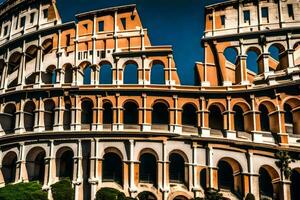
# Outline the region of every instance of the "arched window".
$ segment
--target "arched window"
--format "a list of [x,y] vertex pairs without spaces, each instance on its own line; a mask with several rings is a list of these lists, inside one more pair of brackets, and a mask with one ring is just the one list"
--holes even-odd
[[91,78],[92,78],[91,76],[92,70],[91,66],[86,66],[83,71],[84,77],[83,82],[86,86],[87,85],[91,84]]
[[260,195],[262,199],[267,197],[273,199],[273,190],[272,179],[270,175],[266,169],[262,168],[259,171],[259,181]]
[[44,83],[47,84],[55,84],[56,82],[56,67],[52,65],[50,66],[46,69],[46,73],[42,75],[44,76],[42,78]]
[[31,101],[30,101],[26,103],[24,107],[24,126],[26,131],[33,131],[34,129],[35,114],[34,112],[35,108],[35,104]]
[[55,106],[55,102],[54,104],[53,100],[46,100],[44,103],[44,108],[45,110],[44,115],[44,119],[45,129],[46,131],[51,130],[53,130],[54,122],[55,111],[54,113]]
[[170,182],[173,183],[181,183],[181,184],[185,182],[185,162],[182,156],[176,153],[172,153],[169,158],[169,174]]
[[270,131],[269,118],[269,112],[266,106],[262,104],[259,107],[260,114],[260,118],[261,130],[264,131],[268,131],[268,132]]
[[91,126],[93,122],[93,105],[92,101],[88,100],[84,100],[81,105],[81,122],[82,126],[81,124],[82,129],[91,129]]
[[44,180],[45,166],[45,157],[46,155],[44,150],[40,148],[34,148],[28,152],[26,159],[26,167],[29,181],[40,181],[40,182],[42,185]]
[[190,104],[186,104],[183,106],[182,119],[182,125],[187,126],[192,126],[197,127],[197,111],[194,105]]
[[149,153],[145,153],[140,157],[139,174],[139,179],[141,183],[150,183],[154,185],[156,185],[157,175],[157,165],[155,156]]
[[16,108],[14,104],[9,104],[5,106],[4,111],[3,113],[0,113],[0,118],[1,126],[4,132],[7,134],[13,133],[15,128],[16,112]]
[[100,84],[112,84],[112,68],[110,64],[103,64],[100,68]]
[[234,183],[233,170],[229,163],[228,163],[225,161],[221,160],[218,164],[218,179],[219,187],[220,189],[224,189],[233,191],[234,189]]
[[62,149],[58,151],[56,159],[57,159],[57,169],[58,177],[61,179],[66,178],[70,178],[71,181],[73,178],[73,159],[74,155],[72,150],[70,149]]
[[249,50],[247,53],[247,59],[246,61],[247,65],[247,69],[257,74],[260,73],[259,66],[257,60],[258,60],[258,56],[259,56],[257,52],[253,50]]
[[270,54],[270,57],[274,59],[277,63],[278,62],[276,67],[276,65],[272,66],[272,64],[275,62],[270,62],[272,63],[270,67],[271,68],[274,70],[278,70],[282,69],[287,66],[281,66],[282,63],[284,63],[286,62],[282,59],[286,59],[280,55],[285,51],[285,50],[284,46],[280,44],[276,43],[277,44],[272,44],[269,48],[268,50]]
[[7,184],[15,182],[16,172],[16,168],[17,156],[15,152],[10,152],[6,154],[2,160],[2,166],[1,168],[2,174],[6,185]]
[[222,130],[223,130],[223,116],[219,107],[215,105],[213,105],[209,107],[209,126],[211,129]]
[[72,83],[73,81],[73,72],[72,65],[68,64],[69,65],[65,66],[65,72],[64,76],[65,75],[64,79],[64,83]]
[[236,49],[237,48],[231,47],[229,47],[225,49],[224,54],[224,55],[226,59],[227,60],[233,64],[237,63],[236,62],[236,60],[238,53]]
[[152,112],[152,124],[164,125],[168,125],[169,123],[169,113],[168,106],[164,103],[159,102],[154,104]]
[[236,105],[233,108],[234,114],[234,118],[235,130],[238,131],[244,131],[244,121],[243,110],[240,106]]
[[162,63],[158,61],[154,61],[151,69],[151,84],[165,84],[165,76],[164,67],[163,63]]
[[121,159],[117,154],[113,153],[106,153],[103,158],[102,171],[103,181],[106,182],[115,182],[121,185],[122,185],[122,180],[123,180],[122,176],[123,164]]
[[124,84],[138,84],[138,68],[136,64],[128,63],[130,64],[126,64],[124,71]]
[[21,62],[22,54],[18,52],[15,52],[10,56],[8,66],[7,73],[8,75],[7,80],[8,78],[7,86],[8,88],[12,88],[17,86],[18,84],[18,78],[17,74],[16,76],[12,75],[19,72]]
[[63,124],[64,130],[70,130],[71,126],[71,106],[70,102],[66,102],[65,104],[65,108],[63,118]]
[[299,186],[300,184],[300,176],[299,169],[294,169],[292,172],[292,174],[290,178],[291,182],[291,200],[299,200],[300,198]]
[[123,120],[124,124],[130,124],[137,125],[138,123],[138,105],[136,103],[132,102],[128,102],[124,104],[124,109]]
[[112,123],[113,125],[113,115],[112,104],[109,102],[105,102],[103,105],[103,123],[105,127],[108,126],[109,126],[110,129],[111,125]]

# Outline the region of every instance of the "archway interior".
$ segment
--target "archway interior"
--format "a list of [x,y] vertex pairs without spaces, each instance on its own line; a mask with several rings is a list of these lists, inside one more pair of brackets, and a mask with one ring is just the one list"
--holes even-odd
[[155,104],[154,104],[152,112],[152,124],[163,125],[168,125],[169,123],[169,113],[167,105],[163,103],[159,102]]
[[259,171],[259,182],[260,194],[261,198],[273,198],[273,188],[272,179],[269,173],[265,168],[261,168]]
[[299,200],[300,198],[299,186],[300,184],[300,175],[299,170],[295,170],[295,168],[292,172],[292,174],[290,178],[291,182],[291,200]]
[[180,155],[177,153],[172,153],[169,158],[169,174],[170,182],[173,183],[178,183],[183,184],[185,180],[184,181],[185,175],[185,165],[184,158]]
[[221,160],[218,164],[218,180],[219,188],[222,189],[227,190],[234,191],[234,183],[233,170],[231,166],[228,162]]
[[157,175],[157,164],[155,156],[149,153],[144,153],[140,158],[139,174],[139,178],[141,183],[150,183],[156,185]]
[[223,116],[221,112],[221,111],[218,106],[214,105],[213,105],[209,107],[209,126],[211,129],[222,130],[223,128]]
[[13,152],[11,152],[4,156],[4,157],[2,161],[2,167],[1,169],[5,183],[6,184],[8,184],[14,182],[16,177],[16,169],[17,155]]
[[59,169],[59,178],[69,178],[71,181],[73,178],[73,159],[74,155],[72,150],[65,150],[58,159],[59,166],[58,171]]
[[128,102],[124,104],[124,116],[123,114],[124,118],[123,120],[124,124],[126,124],[137,125],[138,123],[138,107],[136,103],[132,102]]
[[182,124],[186,126],[190,126],[197,127],[197,111],[195,107],[191,104],[187,104],[183,106],[182,119]]
[[28,153],[26,161],[26,167],[29,181],[39,181],[42,185],[44,181],[45,167],[45,158],[46,154],[44,150],[40,149],[33,149]]
[[106,182],[115,182],[121,185],[122,185],[122,179],[123,181],[122,174],[123,174],[122,172],[123,166],[121,158],[115,153],[109,152],[110,153],[106,153],[103,158],[102,171],[103,181]]

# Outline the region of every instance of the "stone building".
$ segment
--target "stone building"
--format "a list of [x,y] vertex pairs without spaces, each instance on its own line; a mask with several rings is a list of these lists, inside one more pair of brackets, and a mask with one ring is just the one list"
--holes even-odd
[[275,153],[282,149],[298,156],[300,149],[300,44],[300,0],[234,0],[208,6],[205,10],[205,32],[202,42],[204,49],[204,63],[196,62],[200,86],[182,86],[178,77],[171,46],[152,46],[146,30],[142,25],[135,5],[130,5],[97,10],[76,15],[76,22],[62,23],[54,0],[8,0],[0,5],[0,167],[0,185],[39,180],[51,198],[50,185],[65,177],[71,178],[75,191],[76,200],[94,199],[96,193],[100,188],[109,187],[117,189],[134,198],[144,191],[151,193],[150,199],[165,200],[185,200],[203,196],[206,188],[217,188],[228,200],[243,199],[250,192],[258,199],[300,200],[298,189],[300,182],[300,161],[291,163],[292,175],[287,178],[276,165]]

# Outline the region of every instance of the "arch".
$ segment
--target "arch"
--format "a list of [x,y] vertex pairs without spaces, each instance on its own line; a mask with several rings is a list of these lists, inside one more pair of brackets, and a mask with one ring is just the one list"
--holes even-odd
[[244,131],[245,128],[244,123],[244,114],[243,116],[244,111],[243,108],[236,104],[233,108],[234,114],[234,120],[235,130],[238,131]]
[[55,110],[55,104],[53,100],[52,99],[48,99],[44,101],[44,111],[45,109],[44,116],[44,120],[45,130],[48,131],[53,130],[54,125],[55,113],[54,108]]
[[152,63],[151,69],[150,82],[152,84],[165,84],[165,71],[164,67],[165,68],[164,64],[160,61],[158,60],[154,60]]
[[187,126],[192,126],[197,127],[197,109],[193,104],[189,103],[188,103],[183,106],[182,119],[182,125]]
[[[14,52],[10,57],[9,59],[7,72],[8,76],[13,75],[13,74],[18,72],[21,63],[22,57],[23,55],[19,52]],[[9,88],[16,87],[18,83],[18,78],[17,74],[15,74],[13,79],[11,79],[10,83],[9,81],[7,87]]]
[[68,101],[65,101],[65,107],[63,115],[63,126],[64,130],[70,130],[71,128],[71,115],[72,115],[71,111],[72,105],[71,107],[71,103],[68,99]]
[[281,54],[285,51],[285,47],[282,44],[278,43],[273,43],[273,44],[269,46],[268,51],[269,52],[271,57],[277,61],[279,62],[281,58],[280,59]]
[[221,189],[230,190],[231,192],[243,195],[243,185],[241,172],[242,170],[240,164],[235,160],[231,158],[227,157],[220,159],[217,165],[218,169],[218,179],[219,189]]
[[190,200],[188,198],[182,195],[178,195],[180,196],[176,196],[173,200]]
[[44,149],[40,147],[35,147],[29,151],[26,157],[26,168],[28,176],[29,181],[39,181],[42,185],[44,181],[45,169],[45,161],[46,153]]
[[299,188],[300,182],[300,171],[298,167],[297,169],[293,169],[292,172],[290,179],[291,183],[291,200],[299,200],[300,198]]
[[185,165],[185,161],[183,157],[178,153],[176,152],[172,152],[174,153],[170,153],[169,158],[169,175],[170,183],[177,183],[184,184],[186,175],[185,177],[186,172]]
[[47,67],[45,72],[42,75],[42,79],[43,83],[48,84],[55,84],[56,82],[56,66],[52,65],[51,65]]
[[300,119],[300,109],[297,108],[300,108],[300,100],[296,98],[289,98],[285,100],[283,104],[283,108],[285,113],[285,122],[286,132],[291,134],[295,134],[299,135],[300,133],[300,124],[298,123]]
[[89,85],[91,84],[92,74],[92,69],[91,65],[88,65],[84,67],[83,72],[83,84],[85,85]]
[[92,100],[88,99],[84,99],[81,104],[81,128],[84,129],[90,129],[92,128],[93,118],[93,108],[94,106]]
[[68,178],[71,180],[73,179],[73,169],[74,165],[73,163],[74,153],[72,149],[68,147],[63,147],[59,149],[56,154],[56,173],[59,178],[59,179]]
[[112,108],[113,106],[111,102],[110,101],[106,101],[103,105],[103,124],[105,125],[109,125],[113,124],[113,112]]
[[144,191],[142,192],[137,195],[138,199],[143,200],[157,200],[157,197],[152,192],[146,191]]
[[15,127],[16,115],[16,108],[15,104],[11,103],[7,103],[9,104],[6,104],[3,110],[3,113],[0,114],[0,121],[2,129],[5,133],[5,134],[9,134],[14,132]]
[[119,184],[120,185],[124,184],[123,183],[123,163],[120,156],[117,154],[113,152],[109,152],[104,154],[102,164],[102,177],[104,182],[114,182]]
[[123,106],[124,110],[123,119],[123,123],[126,124],[137,125],[139,121],[138,104],[136,102],[132,101],[127,101]]
[[262,73],[263,73],[263,69],[259,66],[258,59],[261,53],[261,52],[258,48],[254,47],[250,47],[246,52],[247,57],[246,61],[247,69],[257,74]]
[[260,104],[262,105],[259,105],[260,117],[260,121],[261,129],[262,131],[266,131],[270,132],[270,126],[269,111],[267,107],[267,106],[264,105],[264,104]]
[[112,75],[113,77],[112,70],[112,65],[108,62],[103,62],[101,63],[100,64],[100,78],[99,83],[102,84],[112,84]]
[[45,39],[42,44],[43,50],[43,55],[45,55],[49,53],[53,50],[53,39],[51,38],[47,38],[49,39]]
[[224,51],[224,55],[227,61],[231,62],[229,63],[235,64],[236,62],[236,61],[238,54],[238,49],[237,51],[236,47],[227,47]]
[[139,182],[142,183],[149,183],[154,185],[155,187],[157,184],[157,162],[156,158],[153,154],[149,153],[145,153],[141,155],[139,161],[140,161],[139,168]]
[[158,102],[155,102],[152,108],[152,126],[153,124],[160,125],[169,125],[170,121],[169,112],[169,106],[165,103],[160,101],[156,101]]
[[5,183],[5,184],[9,184],[10,183],[15,182],[16,174],[16,170],[17,154],[14,152],[9,152],[3,157],[2,162],[2,167],[1,169]]
[[25,59],[26,63],[36,58],[37,57],[38,47],[36,45],[32,45],[28,47],[25,52],[26,52],[25,57]]
[[123,77],[124,79],[124,84],[138,84],[138,66],[136,62],[132,61],[127,61],[125,64]]
[[64,71],[64,83],[72,83],[73,81],[73,69],[72,65],[68,63],[69,64],[65,64],[63,67]]
[[259,172],[259,182],[260,196],[262,200],[264,198],[279,199],[279,182],[278,184],[279,179],[279,175],[276,170],[272,167],[267,165],[263,165],[265,166],[260,167]]
[[211,104],[213,105],[209,106],[209,126],[211,129],[222,130],[223,130],[224,125],[222,112],[221,111],[220,106],[217,105],[219,104]]
[[27,132],[32,131],[34,130],[35,116],[35,112],[34,112],[36,108],[36,107],[33,101],[29,101],[25,103],[23,111],[24,111],[24,125],[25,129]]

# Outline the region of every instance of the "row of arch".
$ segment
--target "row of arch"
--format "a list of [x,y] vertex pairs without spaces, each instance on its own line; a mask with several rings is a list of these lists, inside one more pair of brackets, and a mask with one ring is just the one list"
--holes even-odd
[[[63,110],[63,118],[60,122],[56,121],[59,115],[57,107],[53,99],[47,99],[43,102],[44,108],[42,114],[38,112],[39,110],[34,102],[30,100],[25,103],[22,109],[23,113],[23,119],[24,129],[29,132],[34,131],[35,126],[40,124],[37,120],[42,120],[46,131],[52,130],[55,124],[63,123],[63,130],[70,130],[72,122],[72,111],[77,110],[71,105],[71,101],[65,101],[64,108],[59,108]],[[279,123],[280,119],[275,113],[278,111],[274,104],[269,101],[264,101],[258,105],[259,120],[261,131],[274,132],[275,125]],[[286,129],[288,133],[300,134],[299,124],[297,123],[300,118],[300,100],[294,99],[288,99],[283,105],[283,110]],[[245,103],[238,102],[234,105],[232,110],[233,114],[234,129],[237,131],[251,131],[251,125],[254,121],[249,115],[251,108]],[[159,128],[167,127],[170,123],[170,105],[165,101],[156,101],[151,108],[151,125],[160,125]],[[221,130],[227,129],[224,125],[226,110],[222,104],[218,103],[213,103],[208,106],[208,127],[212,129]],[[11,133],[19,126],[16,122],[16,116],[17,112],[16,107],[13,103],[8,103],[4,107],[0,116],[0,123],[2,128],[5,133]],[[126,100],[122,106],[123,117],[122,122],[126,125],[139,125],[141,116],[139,104],[134,100]],[[192,103],[187,103],[180,109],[181,117],[181,125],[188,127],[199,127],[199,109]],[[83,129],[90,129],[95,121],[93,113],[97,111],[92,100],[88,98],[81,99],[81,125]],[[105,100],[102,105],[102,124],[109,125],[114,124],[114,117],[116,114],[113,104],[109,101]]]
[[[223,157],[218,161],[217,168],[218,189],[232,192],[239,197],[245,196],[243,186],[243,172],[240,164],[235,159],[228,157]],[[119,150],[109,148],[104,153],[102,161],[102,182],[114,182],[122,186],[124,178],[123,163],[124,158]],[[156,188],[158,183],[158,166],[159,160],[155,152],[150,149],[145,149],[140,152],[138,169],[139,171],[139,183],[147,184],[151,184]],[[280,199],[280,176],[274,168],[268,165],[264,165],[259,168],[259,190],[261,198]],[[172,183],[187,185],[188,183],[189,170],[185,154],[178,150],[170,153],[168,157],[168,163],[169,182]],[[29,181],[37,181],[44,182],[45,172],[45,163],[46,153],[44,149],[40,147],[33,147],[28,153],[26,157],[26,168]],[[67,147],[61,147],[56,153],[56,176],[60,178],[68,177],[73,180],[73,162],[74,154],[73,150]],[[1,171],[6,184],[14,182],[16,177],[16,168],[18,157],[15,152],[8,152],[3,158]],[[300,183],[300,169],[293,169],[291,177],[291,200],[299,199],[300,195],[297,189]],[[208,189],[208,184],[207,177],[208,169],[204,167],[200,172],[200,184],[203,189]]]
[[[272,59],[277,63],[272,62],[271,60],[270,70],[279,70],[289,67],[287,66],[286,57],[286,49],[283,44],[277,43],[273,43],[275,44],[270,45],[268,49],[268,53]],[[248,69],[249,70],[257,74],[263,73],[264,71],[263,63],[259,61],[259,59],[263,52],[258,48],[260,47],[251,46],[253,47],[249,47],[245,52],[246,57],[247,56],[246,64]],[[230,62],[234,64],[236,63],[236,60],[239,54],[239,51],[234,47],[229,47],[224,50],[224,55],[226,59]],[[297,42],[294,46],[293,50],[299,50],[300,45],[300,42]],[[297,63],[296,59],[294,57],[294,63],[295,65],[299,65],[300,63]]]

